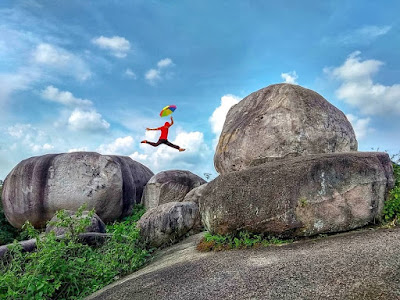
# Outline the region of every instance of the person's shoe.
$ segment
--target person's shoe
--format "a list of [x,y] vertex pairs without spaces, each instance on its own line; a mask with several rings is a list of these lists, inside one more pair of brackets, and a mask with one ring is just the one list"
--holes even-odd
[[147,140],[143,140],[143,141],[140,142],[142,143],[147,143]]
[[180,153],[181,152],[185,151],[185,149],[181,148],[179,148]]

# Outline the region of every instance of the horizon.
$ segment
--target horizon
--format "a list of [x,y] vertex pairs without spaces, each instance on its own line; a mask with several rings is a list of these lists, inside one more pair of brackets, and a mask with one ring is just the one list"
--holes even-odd
[[[214,150],[229,108],[248,95],[271,84],[284,83],[296,84],[315,91],[345,114],[355,130],[359,151],[386,150],[391,156],[400,152],[400,59],[399,55],[400,29],[398,18],[400,2],[392,0],[383,4],[361,1],[347,1],[338,5],[337,1],[232,1],[172,2],[136,0],[128,3],[116,0],[92,3],[75,0],[70,1],[4,0],[0,5],[0,107],[2,111],[0,129],[3,134],[0,144],[0,181],[20,162],[32,156],[77,151],[91,151],[103,154],[128,156],[150,168],[155,173],[173,169],[188,170],[204,179],[208,173],[212,179],[219,175],[214,168]],[[177,106],[169,136],[169,141],[187,149],[182,153],[161,144],[157,149],[139,142],[145,139],[156,142],[160,132],[144,130],[162,126],[170,117],[160,118],[160,110],[171,103]]]

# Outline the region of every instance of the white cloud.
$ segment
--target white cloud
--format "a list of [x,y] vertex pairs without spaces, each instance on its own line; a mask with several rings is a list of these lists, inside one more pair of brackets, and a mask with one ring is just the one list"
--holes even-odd
[[47,143],[46,143],[42,145],[34,145],[36,144],[31,145],[32,149],[33,152],[37,152],[48,151],[54,149],[54,146]]
[[56,88],[53,86],[47,86],[41,93],[42,97],[48,100],[68,106],[90,106],[94,103],[92,101],[85,99],[78,98],[74,97],[72,93],[68,91],[61,91]]
[[129,68],[127,68],[124,74],[128,77],[133,79],[135,80],[137,79],[137,75]]
[[145,77],[148,82],[154,84],[157,80],[161,80],[160,71],[155,69],[150,69],[150,70],[146,72]]
[[32,84],[40,79],[42,75],[36,69],[26,68],[22,68],[13,73],[0,73],[0,104],[6,103],[10,96],[14,91],[22,90],[26,90],[31,88]]
[[380,26],[382,27],[376,26],[365,26],[357,30],[356,31],[356,32],[358,35],[372,39],[378,37],[382,35],[384,35],[390,31],[392,27],[390,26]]
[[128,157],[131,157],[133,160],[138,161],[146,161],[148,156],[149,155],[144,154],[140,154],[140,153],[136,151],[137,152],[135,152]]
[[18,145],[22,145],[24,148],[36,153],[40,152],[44,153],[54,149],[55,147],[51,144],[50,140],[51,140],[50,136],[43,131],[35,127],[30,124],[16,124],[7,128],[7,132],[13,139],[17,141],[17,143],[13,143],[10,149],[15,151]]
[[63,71],[63,72],[76,78],[83,81],[91,77],[91,72],[89,68],[83,60],[78,56],[62,48],[50,44],[44,43],[40,43],[32,53],[34,63],[41,65],[45,65],[50,68]]
[[352,125],[356,135],[357,140],[362,140],[365,136],[366,138],[367,133],[374,131],[370,128],[368,126],[370,122],[370,118],[359,118],[351,114],[346,114],[346,116],[349,121]]
[[324,68],[324,72],[332,76],[341,82],[340,87],[335,91],[338,98],[353,106],[358,108],[362,113],[372,115],[383,115],[390,113],[400,114],[400,84],[395,84],[388,86],[373,82],[372,75],[378,72],[380,68],[384,63],[377,60],[361,60],[359,50],[349,55],[345,62],[341,66],[334,68]]
[[284,78],[285,82],[286,83],[295,84],[299,84],[295,81],[298,79],[298,74],[297,76],[296,71],[292,71],[287,73],[282,73],[281,76],[283,80]]
[[172,60],[170,58],[166,58],[161,60],[157,63],[158,68],[162,68],[170,66],[173,64]]
[[172,60],[170,58],[166,58],[161,60],[157,63],[157,68],[148,70],[145,74],[145,78],[149,84],[154,85],[158,82],[161,81],[166,78],[170,78],[173,74],[167,70],[170,67],[174,65]]
[[86,111],[79,109],[75,109],[70,116],[68,120],[68,124],[71,129],[79,131],[81,130],[86,131],[100,131],[108,129],[110,126],[110,124],[102,118],[101,114],[100,114],[94,110],[90,110]]
[[212,114],[209,119],[211,126],[212,131],[215,135],[215,139],[213,141],[213,147],[215,148],[218,142],[226,117],[227,114],[230,108],[241,100],[242,99],[238,97],[230,94],[226,95],[224,95],[221,99],[220,106],[217,107]]
[[369,44],[381,36],[385,35],[391,30],[392,26],[383,26],[368,25],[346,32],[334,37],[327,37],[323,39],[323,42],[339,44],[346,45],[365,45]]
[[88,151],[88,147],[77,147],[79,148],[74,148],[70,149],[67,151],[68,153],[73,152],[83,152],[81,151],[85,152]]
[[125,155],[131,153],[133,145],[134,140],[131,136],[127,136],[123,138],[118,138],[113,142],[109,144],[106,144],[100,145],[97,151],[103,154]]
[[98,46],[103,49],[110,50],[112,55],[113,55],[119,58],[123,58],[127,56],[127,52],[129,51],[131,46],[129,41],[123,37],[118,36],[114,36],[110,38],[108,37],[100,36],[100,37],[92,39],[92,43]]

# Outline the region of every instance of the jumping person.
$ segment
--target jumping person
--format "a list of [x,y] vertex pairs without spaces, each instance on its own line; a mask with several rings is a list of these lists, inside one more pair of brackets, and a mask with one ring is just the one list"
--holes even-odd
[[169,127],[173,125],[174,123],[172,116],[171,117],[171,123],[165,122],[164,126],[157,128],[146,128],[146,130],[161,130],[161,135],[157,143],[151,142],[150,142],[146,140],[141,141],[141,143],[145,143],[155,147],[159,146],[161,144],[165,144],[171,147],[179,150],[181,152],[186,150],[182,148],[169,142],[167,138],[168,138],[168,133]]

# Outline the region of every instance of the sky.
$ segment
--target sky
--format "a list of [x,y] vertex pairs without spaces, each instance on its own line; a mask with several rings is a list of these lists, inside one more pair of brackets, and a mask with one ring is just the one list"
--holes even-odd
[[[334,1],[324,0],[284,1],[205,0],[201,1],[103,0],[91,1],[69,0],[0,0],[0,180],[4,178],[20,161],[33,156],[76,151],[95,151],[103,154],[126,155],[150,168],[154,173],[173,169],[188,170],[204,178],[217,176],[213,163],[214,152],[227,113],[230,107],[251,93],[272,84],[287,82],[314,90],[345,113],[355,129],[360,151],[380,150],[395,154],[400,151],[400,48],[399,1]],[[156,148],[140,143],[143,139],[157,141],[159,132],[145,130],[161,126],[169,119],[159,117],[160,110],[171,103],[177,106],[169,136],[170,141],[186,149],[183,153],[163,145]]]

